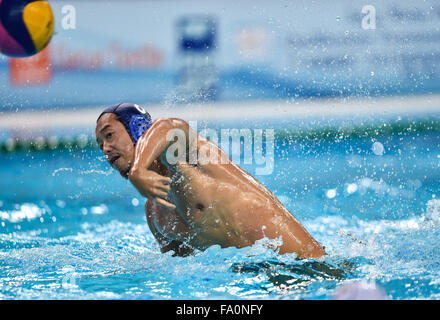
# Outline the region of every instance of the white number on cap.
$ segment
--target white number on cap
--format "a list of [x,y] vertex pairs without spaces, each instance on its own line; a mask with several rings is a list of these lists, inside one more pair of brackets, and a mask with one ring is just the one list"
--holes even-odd
[[139,112],[143,114],[147,113],[146,112],[143,108],[136,104],[134,104],[134,105]]

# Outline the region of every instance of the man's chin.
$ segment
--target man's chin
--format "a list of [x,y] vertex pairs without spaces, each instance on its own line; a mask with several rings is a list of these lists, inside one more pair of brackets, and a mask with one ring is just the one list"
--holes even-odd
[[118,167],[114,166],[114,169],[118,170],[118,171],[123,178],[128,179],[128,176],[130,168],[126,169],[121,169]]
[[129,170],[119,170],[120,175],[124,178],[127,179],[128,179]]

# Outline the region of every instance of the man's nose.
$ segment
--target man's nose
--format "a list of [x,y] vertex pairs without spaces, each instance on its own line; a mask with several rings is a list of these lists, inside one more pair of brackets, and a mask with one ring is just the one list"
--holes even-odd
[[103,150],[104,154],[109,155],[112,150],[113,149],[110,144],[104,142],[103,146]]

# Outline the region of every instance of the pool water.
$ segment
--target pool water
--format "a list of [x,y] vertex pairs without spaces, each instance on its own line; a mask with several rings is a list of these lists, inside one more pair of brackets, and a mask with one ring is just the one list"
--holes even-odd
[[[293,254],[281,255],[266,249],[266,238],[251,247],[239,249],[214,247],[185,258],[160,253],[159,248],[146,223],[143,206],[145,201],[130,184],[109,168],[97,149],[0,153],[0,299],[331,299],[339,286],[360,279],[371,281],[382,287],[390,299],[440,299],[440,198],[440,134],[431,131],[407,132],[403,134],[358,138],[354,137],[335,140],[276,140],[274,174],[256,177],[267,186],[326,248],[328,255],[320,259],[297,260]],[[254,165],[245,165],[245,169],[253,173]]]

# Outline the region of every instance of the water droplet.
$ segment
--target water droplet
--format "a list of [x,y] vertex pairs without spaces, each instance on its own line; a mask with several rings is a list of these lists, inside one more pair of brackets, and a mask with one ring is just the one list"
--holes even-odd
[[94,214],[99,215],[104,214],[108,212],[108,209],[106,205],[103,204],[99,206],[93,206],[91,209],[91,213]]
[[64,201],[62,200],[56,200],[56,205],[60,208],[65,208],[66,205]]
[[356,183],[350,183],[352,184],[348,184],[347,188],[347,192],[350,194],[355,193],[357,191],[358,187]]
[[139,205],[139,200],[137,198],[133,198],[131,201],[132,205],[136,207],[137,206]]
[[335,197],[337,192],[336,193],[336,189],[330,189],[326,191],[326,194],[327,198],[331,199]]
[[384,153],[384,147],[381,142],[375,141],[372,146],[372,150],[375,155],[382,156]]

